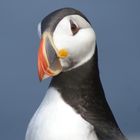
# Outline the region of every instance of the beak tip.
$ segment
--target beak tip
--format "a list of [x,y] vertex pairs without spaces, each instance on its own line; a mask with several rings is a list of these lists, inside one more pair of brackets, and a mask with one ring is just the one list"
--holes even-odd
[[38,78],[40,82],[42,81],[42,77],[40,73],[38,71]]
[[42,78],[39,77],[39,82],[42,82]]

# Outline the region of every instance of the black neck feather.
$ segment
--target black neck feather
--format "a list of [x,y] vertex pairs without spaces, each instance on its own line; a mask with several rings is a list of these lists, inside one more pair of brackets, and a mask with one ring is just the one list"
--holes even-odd
[[70,105],[87,121],[94,126],[94,128],[99,139],[100,140],[123,140],[124,138],[121,132],[107,103],[102,86],[99,75],[98,64],[97,48],[96,46],[96,51],[92,59],[85,64],[77,68],[70,71],[66,72],[60,74],[54,78],[53,79],[50,86],[57,88],[64,100]]

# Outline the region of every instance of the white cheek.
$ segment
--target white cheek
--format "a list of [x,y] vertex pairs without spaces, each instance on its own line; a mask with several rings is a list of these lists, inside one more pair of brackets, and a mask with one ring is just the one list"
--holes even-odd
[[56,36],[54,35],[58,36],[61,35],[59,36],[64,35],[70,35],[71,37],[72,33],[70,29],[70,26],[69,17],[64,17],[66,18],[62,18],[64,19],[60,21],[55,30],[53,34],[55,34],[52,36]]
[[94,32],[91,28],[88,28],[80,30],[78,34],[72,38],[71,42],[70,40],[71,44],[68,45],[68,47],[70,51],[72,56],[74,56],[74,58],[79,59],[79,60],[84,59],[85,55],[86,57],[91,51],[93,47],[94,49],[95,40],[95,36]]
[[[96,38],[95,33],[90,25],[84,18],[79,16],[80,15],[71,15],[73,16],[68,16],[62,19],[58,24],[53,34],[53,39],[55,46],[58,49],[56,50],[65,49],[68,51],[69,55],[67,58],[63,59],[61,59],[61,64],[63,68],[66,68],[66,70],[71,70],[69,69],[77,67],[87,62],[93,55],[95,50]],[[70,20],[73,20],[80,28],[79,32],[77,34],[73,35],[70,27]]]
[[[91,48],[92,44],[94,44],[96,40],[96,37],[94,32],[92,28],[84,28],[86,29],[82,29],[74,36],[70,36],[66,34],[60,33],[62,32],[57,32],[53,34],[53,39],[57,49],[59,50],[63,48],[67,49],[71,54],[69,55],[77,55],[77,53],[83,53],[81,52],[87,53],[84,51],[88,51],[92,49]],[[77,52],[78,51],[80,52]]]
[[72,36],[58,32],[54,33],[53,37],[54,41],[55,44],[58,50],[62,49],[63,48],[67,49],[69,53],[69,57],[65,59],[61,60],[63,66],[68,67],[68,60],[71,59],[75,62],[77,63],[74,67],[74,68],[83,64],[89,60],[93,55],[95,50],[96,37],[94,32],[92,28],[83,28],[85,29],[81,29],[75,36]]

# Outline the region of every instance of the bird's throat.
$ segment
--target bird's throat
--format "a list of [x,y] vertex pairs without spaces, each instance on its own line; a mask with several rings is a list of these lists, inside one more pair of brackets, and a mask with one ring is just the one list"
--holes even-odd
[[[74,108],[81,114],[83,114],[85,110],[88,111],[93,105],[94,107],[93,108],[95,109],[95,105],[97,109],[99,107],[97,106],[102,106],[102,104],[106,103],[106,99],[105,98],[104,93],[100,80],[98,66],[97,47],[95,53],[91,59],[88,62],[81,66],[70,71],[64,72],[54,77],[50,85],[50,87],[55,87],[61,94],[61,95],[65,101],[66,102]],[[95,110],[96,115],[99,111]]]
[[98,66],[98,61],[97,50],[97,46],[95,52],[95,53],[91,59],[88,62],[81,66],[70,71],[64,72],[54,77],[50,85],[51,87],[55,87],[61,94],[61,95],[65,101],[66,102],[74,108],[77,112],[81,114],[82,117],[85,117],[84,113],[85,114],[88,112],[90,112],[94,114],[99,117],[100,116],[104,118],[108,118],[108,114],[106,117],[106,112],[109,112],[110,116],[112,115],[105,98],[104,93],[101,82],[100,81]]
[[[55,77],[53,79],[50,85],[51,87],[55,87],[61,94],[62,97],[66,103],[67,103],[75,109],[77,113],[78,113],[87,121],[95,127],[95,130],[98,136],[99,140],[102,140],[102,136],[108,139],[109,140],[116,140],[116,137],[123,138],[123,136],[116,122],[108,104],[106,100],[102,86],[99,75],[98,65],[97,46],[95,52],[95,53],[91,59],[86,63],[83,65],[75,69],[62,73]],[[113,135],[109,134],[113,133]]]

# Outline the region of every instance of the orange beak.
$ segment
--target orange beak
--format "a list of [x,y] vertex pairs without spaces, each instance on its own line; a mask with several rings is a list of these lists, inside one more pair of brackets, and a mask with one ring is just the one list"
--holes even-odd
[[44,32],[41,39],[40,46],[38,52],[38,73],[40,81],[41,81],[46,78],[54,76],[58,74],[62,71],[62,67],[60,63],[60,58],[64,58],[68,56],[68,54],[67,50],[63,49],[58,51],[55,46],[52,39],[51,35],[47,32]]

